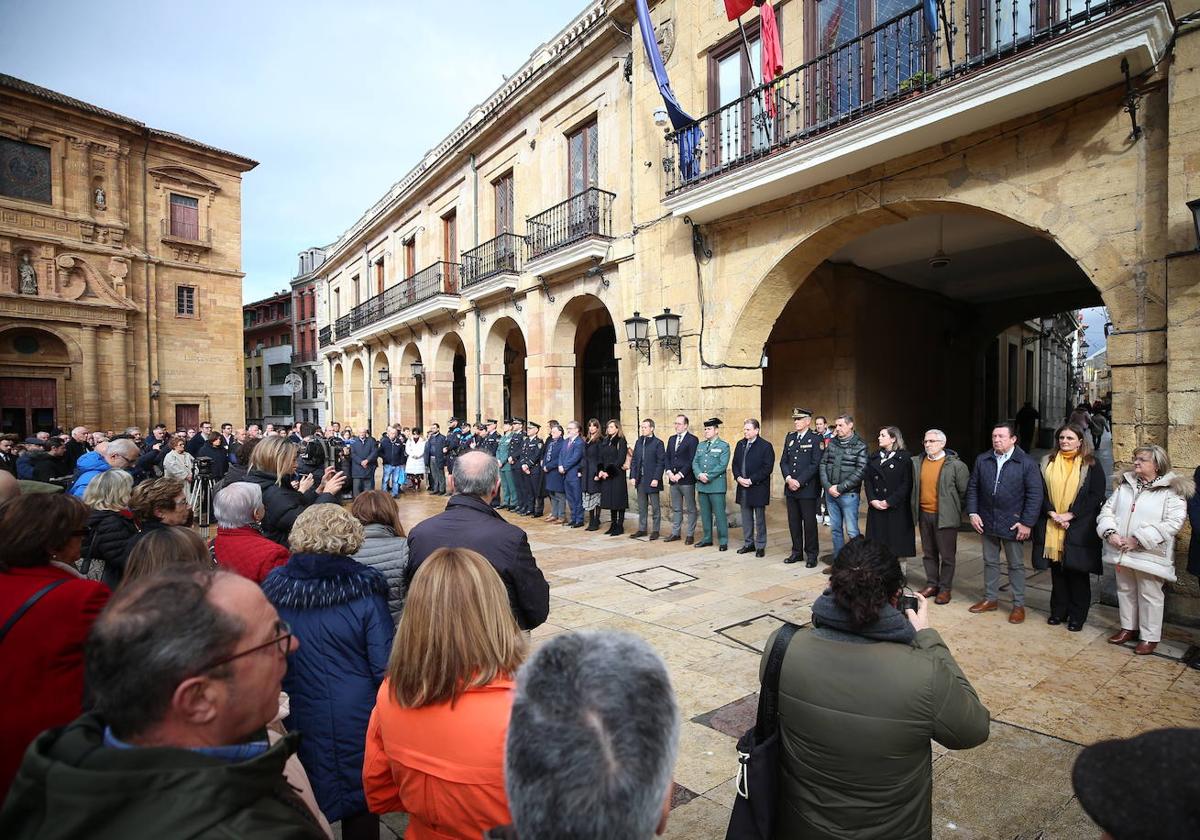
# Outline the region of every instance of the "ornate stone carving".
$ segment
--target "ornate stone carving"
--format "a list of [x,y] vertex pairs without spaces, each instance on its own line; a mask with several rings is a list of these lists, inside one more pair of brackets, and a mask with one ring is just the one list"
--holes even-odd
[[106,194],[103,187],[97,187],[94,192],[94,205],[96,210],[107,210],[106,199]]
[[21,261],[18,268],[19,288],[19,293],[25,295],[30,295],[34,296],[38,295],[38,280],[35,268],[31,262],[28,252],[21,255]]
[[655,29],[656,39],[658,43],[664,65],[669,61],[675,47],[676,39],[676,34],[673,20],[667,19]]

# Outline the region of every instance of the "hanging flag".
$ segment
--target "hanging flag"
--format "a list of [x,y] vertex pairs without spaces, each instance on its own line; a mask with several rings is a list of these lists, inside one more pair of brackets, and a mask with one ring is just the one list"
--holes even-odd
[[749,10],[754,4],[753,0],[724,0],[728,21],[734,21]]
[[928,32],[931,37],[935,35],[937,31],[937,10],[938,0],[923,0],[925,22]]
[[[763,85],[768,85],[783,71],[782,48],[777,20],[771,3],[767,0],[760,8],[761,77]],[[765,106],[768,114],[772,119],[776,116],[775,90],[768,87]]]
[[693,118],[682,109],[671,88],[649,15],[647,0],[637,0],[636,7],[638,22],[647,58],[672,125],[677,133],[680,172],[684,180],[698,177],[700,168],[699,145],[703,132]]

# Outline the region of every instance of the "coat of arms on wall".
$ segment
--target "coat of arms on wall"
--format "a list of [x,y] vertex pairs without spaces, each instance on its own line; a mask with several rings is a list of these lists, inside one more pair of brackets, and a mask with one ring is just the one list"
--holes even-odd
[[655,29],[657,42],[659,47],[664,65],[670,60],[676,41],[676,35],[673,20],[667,19]]

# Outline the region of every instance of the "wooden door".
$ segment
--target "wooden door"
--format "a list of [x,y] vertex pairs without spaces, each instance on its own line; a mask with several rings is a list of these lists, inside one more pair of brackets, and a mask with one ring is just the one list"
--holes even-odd
[[39,431],[52,431],[56,426],[56,380],[49,378],[29,378],[7,377],[0,379],[0,433],[19,435],[22,439],[33,435]]
[[199,404],[176,404],[175,409],[176,429],[198,429],[200,421],[199,408]]

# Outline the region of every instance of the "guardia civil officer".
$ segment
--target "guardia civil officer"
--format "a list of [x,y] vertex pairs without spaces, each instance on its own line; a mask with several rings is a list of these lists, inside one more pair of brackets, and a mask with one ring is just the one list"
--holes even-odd
[[784,563],[797,563],[804,554],[806,568],[817,566],[818,553],[817,511],[821,489],[819,467],[822,454],[821,437],[810,429],[812,411],[796,407],[793,411],[794,430],[787,435],[780,460],[780,468],[785,484],[784,490],[791,541],[791,553]]
[[731,454],[730,445],[719,437],[720,418],[710,418],[703,423],[704,440],[698,443],[692,466],[695,476],[703,538],[696,544],[696,548],[713,546],[713,523],[715,519],[719,550],[726,551],[728,547],[728,523],[726,509],[727,475]]
[[512,424],[512,436],[510,440],[508,461],[511,468],[510,472],[513,494],[513,499],[509,509],[520,514],[525,506],[525,487],[520,464],[526,437],[524,430],[524,419],[514,417]]

